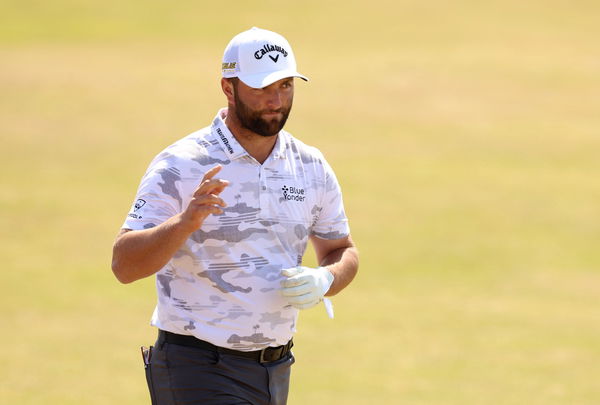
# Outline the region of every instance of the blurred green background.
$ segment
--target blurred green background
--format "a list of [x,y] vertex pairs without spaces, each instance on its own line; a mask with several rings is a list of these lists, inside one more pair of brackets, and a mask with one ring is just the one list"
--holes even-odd
[[0,232],[4,290],[1,295],[0,402],[8,404],[149,404],[138,346],[154,342],[156,332],[148,324],[155,300],[153,279],[120,286],[110,271],[111,244],[134,198],[136,187],[150,159],[166,145],[206,125],[225,102],[218,83],[223,49],[233,35],[254,25],[283,33],[294,47],[300,69],[312,82],[297,84],[294,108],[286,129],[324,152],[340,178],[354,238],[362,253],[360,275],[348,289],[334,299],[336,319],[328,320],[322,307],[301,314],[289,404],[600,404],[600,49],[600,3],[593,1],[334,1],[274,2],[131,1],[1,0],[0,13]]

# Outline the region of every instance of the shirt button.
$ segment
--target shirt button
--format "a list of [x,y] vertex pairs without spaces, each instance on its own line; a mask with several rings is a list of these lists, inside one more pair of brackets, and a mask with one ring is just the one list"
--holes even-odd
[[262,188],[263,191],[266,190],[266,186],[263,185]]

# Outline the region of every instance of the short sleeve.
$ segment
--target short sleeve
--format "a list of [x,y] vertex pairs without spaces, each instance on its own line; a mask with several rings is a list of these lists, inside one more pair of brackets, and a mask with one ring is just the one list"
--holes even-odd
[[318,207],[319,213],[312,228],[312,234],[320,238],[329,240],[340,239],[348,236],[350,232],[347,218],[344,209],[341,188],[335,175],[332,169],[327,162],[323,159],[323,168],[325,172],[325,181],[320,206]]
[[133,204],[122,227],[126,229],[138,230],[151,228],[162,223],[182,210],[182,200],[179,188],[181,181],[181,175],[173,156],[164,152],[153,160],[141,181]]

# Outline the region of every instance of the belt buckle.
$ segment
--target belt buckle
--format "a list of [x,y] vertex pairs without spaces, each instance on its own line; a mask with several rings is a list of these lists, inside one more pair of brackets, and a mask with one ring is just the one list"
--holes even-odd
[[269,362],[264,358],[266,351],[269,348],[267,347],[265,348],[264,348],[260,351],[259,362],[261,364]]
[[[264,348],[260,351],[259,362],[262,363],[266,363],[276,361],[282,359],[286,353],[290,351],[289,350],[293,344],[290,340],[287,345],[276,347],[268,347]],[[276,356],[269,356],[271,357],[270,361],[265,359],[265,354],[269,349],[274,351],[278,351]]]
[[[259,361],[262,365],[262,363],[267,363],[276,361],[281,359],[283,356],[285,348],[281,346],[276,348],[271,347],[267,347],[261,350],[260,353]],[[277,355],[273,354],[269,356],[269,360],[265,359],[265,354],[268,350],[272,350],[273,352],[278,351]]]

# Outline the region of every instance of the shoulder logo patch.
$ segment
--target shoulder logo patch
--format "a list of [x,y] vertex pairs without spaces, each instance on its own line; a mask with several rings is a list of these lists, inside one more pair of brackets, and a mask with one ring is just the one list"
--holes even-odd
[[141,208],[146,204],[146,201],[142,199],[138,199],[135,203],[134,206],[134,211],[138,211]]
[[136,219],[142,219],[142,217],[141,215],[134,213],[136,212],[143,207],[146,203],[146,201],[142,199],[137,199],[132,208],[133,208],[133,212],[131,212],[127,215],[130,217]]

